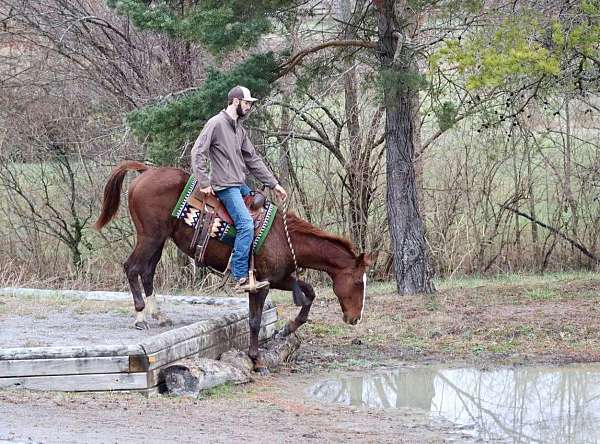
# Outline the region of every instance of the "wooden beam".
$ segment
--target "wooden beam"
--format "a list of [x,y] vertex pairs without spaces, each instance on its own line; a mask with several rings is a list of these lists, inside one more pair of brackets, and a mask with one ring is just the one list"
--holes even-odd
[[130,356],[121,356],[119,357],[67,358],[47,359],[4,360],[0,360],[0,377],[31,376],[40,376],[82,374],[107,373],[113,373],[128,372]]
[[38,376],[16,377],[0,378],[0,388],[23,388],[35,390],[64,391],[96,391],[100,390],[104,391],[121,390],[146,389],[148,386],[147,374],[145,373],[123,373],[101,374],[77,375],[47,376]]
[[[196,336],[184,340],[171,342],[159,350],[158,346],[166,345],[164,341],[151,344],[156,347],[149,348],[157,351],[148,354],[149,364],[149,370],[155,369],[192,355],[198,355],[212,358],[233,347],[245,349],[248,345],[249,332],[248,319],[249,318],[245,317],[234,323],[225,326],[217,330],[212,330],[208,333],[200,333]],[[271,309],[263,313],[261,335],[265,339],[267,334],[272,334],[277,317],[276,309]],[[219,352],[216,352],[212,349],[221,343],[225,348]],[[238,338],[243,337],[243,341]]]
[[67,358],[102,357],[115,356],[123,356],[144,354],[144,350],[138,345],[99,345],[95,346],[67,346],[45,347],[21,348],[12,348],[0,349],[0,361],[5,360],[46,359]]

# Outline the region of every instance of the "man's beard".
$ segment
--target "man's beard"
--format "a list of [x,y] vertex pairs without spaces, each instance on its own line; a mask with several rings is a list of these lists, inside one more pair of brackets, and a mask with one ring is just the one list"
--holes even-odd
[[238,103],[238,105],[236,109],[237,114],[239,118],[241,118],[245,117],[246,113],[243,110],[241,106],[241,103]]

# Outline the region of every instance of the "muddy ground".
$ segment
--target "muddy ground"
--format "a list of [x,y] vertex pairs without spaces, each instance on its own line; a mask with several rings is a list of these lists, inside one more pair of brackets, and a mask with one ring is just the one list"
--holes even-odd
[[[242,386],[225,386],[204,394],[201,399],[155,397],[147,399],[137,394],[73,394],[0,391],[0,439],[27,442],[302,442],[479,442],[471,433],[442,420],[429,417],[426,412],[407,409],[378,409],[316,403],[307,397],[306,392],[311,385],[333,373],[363,373],[390,366],[423,366],[434,365],[489,367],[600,361],[600,276],[592,274],[538,276],[514,277],[492,280],[471,280],[442,283],[436,297],[423,296],[397,297],[389,285],[371,286],[365,320],[357,327],[344,326],[337,301],[330,291],[321,291],[311,313],[311,322],[298,331],[303,341],[295,360],[271,375]],[[289,317],[296,312],[288,297],[274,293],[281,317]]]

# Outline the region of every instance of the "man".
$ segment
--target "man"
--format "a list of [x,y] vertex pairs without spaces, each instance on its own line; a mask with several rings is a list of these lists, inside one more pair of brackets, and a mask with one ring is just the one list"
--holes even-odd
[[[202,192],[217,195],[226,208],[232,219],[237,232],[231,262],[231,270],[236,283],[236,290],[240,292],[257,290],[268,286],[268,282],[256,282],[256,287],[251,287],[248,277],[249,267],[249,258],[254,232],[253,222],[242,198],[251,192],[246,183],[246,175],[248,170],[265,185],[274,190],[279,198],[286,199],[287,193],[257,154],[239,120],[247,115],[256,99],[252,97],[249,90],[242,86],[236,86],[228,92],[228,107],[208,121],[197,139],[192,150],[192,169]],[[208,165],[209,161],[211,168],[210,175]]]

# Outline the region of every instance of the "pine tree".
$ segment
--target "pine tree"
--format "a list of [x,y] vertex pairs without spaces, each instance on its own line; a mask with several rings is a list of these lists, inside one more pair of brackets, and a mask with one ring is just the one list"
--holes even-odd
[[[135,110],[127,115],[127,124],[135,135],[146,143],[148,160],[159,165],[177,165],[182,155],[193,141],[205,122],[222,108],[229,89],[238,84],[246,85],[256,96],[266,95],[272,86],[277,72],[278,57],[270,52],[261,53],[255,52],[228,71],[224,71],[212,66],[205,81],[191,92]],[[191,2],[179,0],[148,1],[144,0],[106,0],[108,5],[119,13],[127,16],[137,28],[163,33],[170,38],[204,46],[215,56],[217,62],[229,52],[238,49],[252,49],[263,34],[271,30],[273,16],[283,14],[282,10],[290,6],[292,2],[283,0],[268,0],[252,2],[252,7],[248,7],[248,2],[236,0]]]

